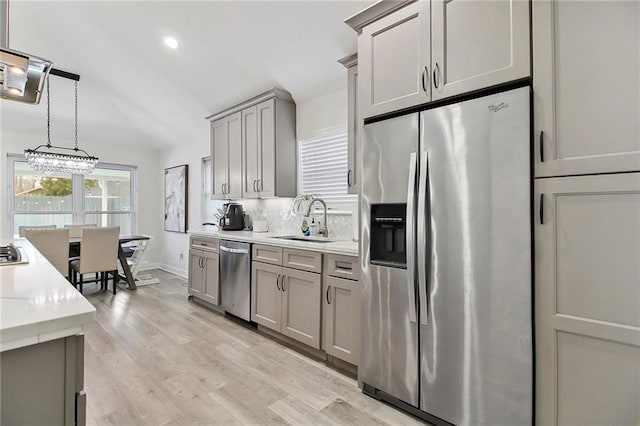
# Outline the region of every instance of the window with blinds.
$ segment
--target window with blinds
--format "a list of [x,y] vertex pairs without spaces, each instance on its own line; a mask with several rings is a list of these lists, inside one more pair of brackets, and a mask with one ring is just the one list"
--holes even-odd
[[303,194],[313,194],[323,199],[329,208],[336,210],[346,209],[357,204],[357,195],[347,193],[348,154],[347,136],[346,132],[332,135],[298,141],[298,193]]

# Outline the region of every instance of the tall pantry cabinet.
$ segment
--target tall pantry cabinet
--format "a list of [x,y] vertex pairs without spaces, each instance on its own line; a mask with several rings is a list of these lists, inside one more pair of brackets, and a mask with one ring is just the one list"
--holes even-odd
[[537,423],[541,425],[640,424],[640,196],[640,34],[640,2],[610,2],[533,0],[534,149],[535,187],[535,243],[536,387]]

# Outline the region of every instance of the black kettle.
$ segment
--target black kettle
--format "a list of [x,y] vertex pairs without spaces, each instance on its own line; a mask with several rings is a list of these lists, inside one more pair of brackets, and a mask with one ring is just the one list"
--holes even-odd
[[221,229],[226,230],[240,230],[244,229],[244,213],[243,208],[241,204],[233,203],[229,203],[225,205],[225,212],[219,223]]

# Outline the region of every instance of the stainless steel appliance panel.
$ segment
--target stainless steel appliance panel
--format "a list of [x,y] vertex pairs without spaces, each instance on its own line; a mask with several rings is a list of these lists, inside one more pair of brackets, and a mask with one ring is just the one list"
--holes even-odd
[[221,240],[219,248],[220,250],[220,277],[221,303],[225,311],[250,322],[251,284],[251,245],[248,243]]
[[424,194],[424,214],[417,219],[423,222],[424,233],[417,236],[419,246],[424,241],[423,249],[418,252],[418,269],[423,268],[427,279],[419,281],[420,315],[421,409],[457,425],[526,425],[532,422],[531,240],[530,213],[530,159],[529,88],[525,87],[421,113],[421,150],[426,161],[422,168],[419,194]]
[[415,300],[415,287],[407,282],[412,280],[405,269],[370,265],[370,213],[372,203],[407,203],[407,199],[411,154],[415,165],[418,142],[418,113],[365,126],[363,146],[363,183],[361,198],[361,260],[362,310],[361,315],[362,333],[359,369],[359,380],[384,391],[415,406],[419,405],[418,382],[418,343]]

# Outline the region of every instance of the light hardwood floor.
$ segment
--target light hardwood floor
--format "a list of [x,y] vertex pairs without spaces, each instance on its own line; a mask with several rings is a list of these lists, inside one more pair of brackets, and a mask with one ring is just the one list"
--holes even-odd
[[86,286],[85,295],[97,310],[97,320],[85,329],[85,389],[88,395],[87,414],[88,425],[114,425],[275,424],[310,425],[321,424],[400,425],[421,424],[416,419],[362,394],[355,380],[226,318],[187,301],[186,280],[155,269],[151,274],[160,279],[161,284],[139,287],[135,293],[122,288],[115,296],[109,292],[95,292],[91,285]]

